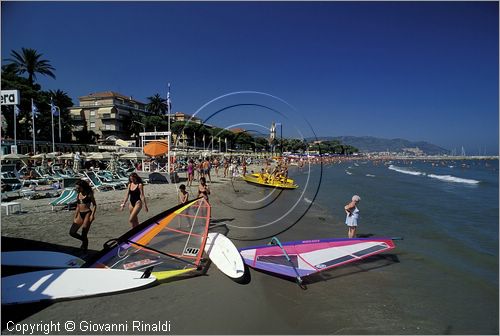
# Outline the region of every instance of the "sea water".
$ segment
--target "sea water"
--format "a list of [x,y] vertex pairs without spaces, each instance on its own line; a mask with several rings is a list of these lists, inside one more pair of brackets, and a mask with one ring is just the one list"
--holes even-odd
[[[362,198],[359,205],[361,217],[358,233],[393,237],[398,236],[406,238],[409,246],[421,253],[449,262],[455,262],[469,271],[473,269],[498,284],[498,269],[483,269],[478,265],[476,256],[483,254],[498,258],[499,216],[499,170],[498,160],[430,161],[364,161],[360,160],[312,167],[310,175],[315,176],[319,186],[315,202],[338,222],[343,222],[345,215],[343,207],[355,193]],[[300,184],[308,173],[304,171],[297,171],[296,180]],[[304,202],[308,203],[314,190],[310,191]]]
[[[394,325],[381,326],[382,333],[441,334],[498,334],[499,167],[498,160],[430,161],[412,160],[374,161],[362,160],[290,168],[290,175],[300,187],[294,190],[281,191],[235,183],[239,193],[227,193],[235,204],[247,206],[248,210],[241,213],[254,228],[237,230],[233,225],[240,225],[239,215],[231,222],[229,236],[237,240],[240,246],[260,245],[269,241],[269,236],[277,235],[281,241],[329,238],[347,238],[344,207],[355,193],[361,197],[359,205],[360,217],[357,235],[363,237],[400,237],[404,240],[395,240],[396,248],[388,253],[396,262],[388,266],[344,277],[339,276],[342,272],[368,268],[371,262],[364,262],[354,266],[336,269],[329,273],[335,280],[316,283],[311,287],[326,292],[334,298],[340,295],[336,290],[337,286],[355,286],[357,295],[345,298],[349,307],[355,307],[357,319],[375,314],[368,306],[355,304],[367,293],[377,292],[375,301],[366,300],[365,304],[377,305],[383,321],[394,319]],[[372,319],[364,323],[378,323]]]
[[[499,239],[499,160],[427,161],[364,161],[360,160],[312,167],[310,174],[299,171],[295,172],[299,186],[308,175],[317,178],[319,188],[314,203],[330,218],[325,224],[334,234],[342,226],[341,234],[346,235],[344,206],[354,194],[361,196],[358,235],[365,236],[401,237],[405,240],[396,240],[395,254],[400,262],[389,271],[396,281],[391,289],[382,287],[400,306],[402,323],[419,327],[420,321],[429,320],[432,324],[446,326],[444,330],[436,331],[431,328],[424,333],[498,333]],[[306,216],[310,221],[307,225],[313,228],[318,216]],[[312,190],[304,202],[308,202],[313,194]]]

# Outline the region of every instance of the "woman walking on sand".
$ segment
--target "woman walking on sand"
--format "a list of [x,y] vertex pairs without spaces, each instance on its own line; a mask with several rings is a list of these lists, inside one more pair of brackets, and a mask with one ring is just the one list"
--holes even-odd
[[[92,189],[88,183],[83,180],[76,181],[76,190],[78,191],[77,200],[77,204],[73,223],[68,234],[71,236],[82,241],[81,249],[86,252],[88,248],[88,240],[87,236],[91,225],[94,220],[97,206]],[[81,228],[83,233],[79,234],[77,232]]]
[[356,236],[356,231],[358,223],[359,217],[359,210],[357,207],[357,205],[361,199],[358,195],[354,195],[352,198],[351,202],[347,204],[344,208],[346,213],[346,219],[345,223],[348,227],[348,238],[355,238]]
[[189,187],[191,186],[194,179],[194,168],[195,170],[194,163],[194,162],[191,158],[188,163],[187,170],[187,186]]
[[138,219],[138,215],[144,204],[145,211],[148,212],[148,208],[144,194],[143,180],[138,176],[138,174],[134,172],[129,177],[129,182],[126,194],[124,200],[121,205],[121,210],[123,210],[129,198],[130,198],[129,210],[130,212],[129,222],[132,227],[136,227],[139,223]]

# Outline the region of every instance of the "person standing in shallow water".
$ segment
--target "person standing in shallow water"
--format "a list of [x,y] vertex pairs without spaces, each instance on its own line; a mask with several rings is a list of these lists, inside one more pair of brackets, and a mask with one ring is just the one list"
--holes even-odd
[[129,183],[125,197],[124,201],[121,205],[122,212],[129,198],[130,198],[129,210],[130,212],[129,222],[132,227],[139,225],[138,215],[144,205],[144,207],[146,212],[148,212],[148,208],[144,194],[143,180],[138,176],[138,174],[134,172],[129,177]]
[[348,238],[355,238],[356,236],[356,231],[358,223],[359,217],[359,210],[357,206],[359,202],[361,199],[358,195],[354,195],[352,198],[351,202],[347,204],[344,208],[344,209],[346,213],[346,219],[345,223],[348,227]]
[[[81,249],[86,252],[88,248],[88,240],[87,236],[91,225],[95,218],[95,214],[97,206],[92,189],[88,183],[83,180],[76,181],[76,189],[78,192],[76,209],[73,222],[69,232],[69,235],[82,241]],[[77,232],[81,228],[83,233],[79,234]]]

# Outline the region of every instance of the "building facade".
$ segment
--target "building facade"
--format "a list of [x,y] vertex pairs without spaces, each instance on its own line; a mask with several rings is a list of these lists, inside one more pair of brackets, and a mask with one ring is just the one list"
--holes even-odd
[[113,136],[119,139],[124,139],[130,136],[126,121],[132,113],[147,114],[146,108],[146,104],[133,99],[133,98],[111,91],[92,93],[86,96],[79,97],[79,105],[70,108],[70,115],[72,119],[73,127],[73,131],[79,131],[83,130],[85,126],[88,131],[92,131],[97,134],[99,139],[103,140],[111,136]]

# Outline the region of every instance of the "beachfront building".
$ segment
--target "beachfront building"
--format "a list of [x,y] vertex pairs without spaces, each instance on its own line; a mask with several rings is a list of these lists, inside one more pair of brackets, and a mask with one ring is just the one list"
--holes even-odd
[[202,120],[201,119],[182,112],[176,112],[176,113],[171,115],[171,120],[174,122],[178,121],[181,122],[188,121],[192,123],[201,124],[202,124]]
[[85,96],[79,97],[79,105],[70,108],[70,115],[72,119],[73,127],[73,131],[82,131],[85,127],[88,131],[92,131],[97,135],[99,139],[104,139],[113,136],[119,139],[127,138],[129,135],[125,127],[124,122],[132,112],[142,114],[148,113],[146,109],[146,104],[133,99],[133,97],[124,95],[113,91],[103,91],[105,92],[92,93]]

